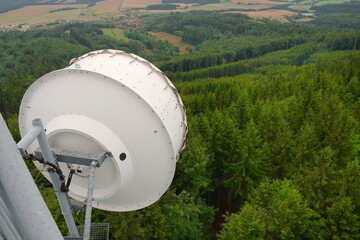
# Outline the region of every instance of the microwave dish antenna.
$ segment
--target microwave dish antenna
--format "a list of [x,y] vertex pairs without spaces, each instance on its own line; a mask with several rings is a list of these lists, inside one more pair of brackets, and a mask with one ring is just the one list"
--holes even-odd
[[[95,170],[96,178],[93,189],[93,207],[110,211],[132,211],[146,207],[157,201],[167,190],[174,176],[176,162],[184,146],[187,129],[187,124],[184,106],[176,89],[166,76],[156,67],[145,59],[127,52],[115,50],[98,50],[86,54],[71,61],[68,67],[48,73],[34,82],[25,93],[20,106],[19,123],[20,131],[22,138],[32,130],[32,120],[40,118],[46,130],[46,135],[51,148],[72,152],[86,153],[90,155],[100,155],[105,152],[111,152],[111,157]],[[59,166],[66,177],[72,170],[73,174],[68,194],[73,199],[84,202],[87,197],[88,178],[91,173],[88,165],[59,162]],[[35,153],[40,146],[35,140],[26,150],[30,153]],[[43,170],[43,164],[35,163],[39,170]],[[44,176],[49,180],[49,173],[43,172]]]

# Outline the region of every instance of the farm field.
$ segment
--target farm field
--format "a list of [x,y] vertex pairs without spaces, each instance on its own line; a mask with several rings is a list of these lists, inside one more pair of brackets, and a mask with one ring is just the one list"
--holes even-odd
[[123,0],[122,7],[125,8],[144,8],[150,5],[161,4],[161,0],[135,0],[137,1],[131,0]]
[[[254,18],[268,18],[284,22],[288,21],[286,17],[292,16],[298,14],[291,11],[280,9],[270,9],[271,7],[279,5],[284,5],[288,3],[292,3],[292,1],[285,1],[257,0],[232,0],[227,2],[222,2],[218,4],[208,4],[204,5],[190,4],[185,5],[177,4],[179,7],[175,10],[155,10],[139,9],[140,12],[147,13],[155,13],[178,12],[184,12],[196,10],[219,11],[244,14]],[[137,4],[131,4],[131,8],[145,8],[145,5]],[[124,0],[124,7],[129,7],[129,0]],[[307,9],[311,7],[300,5],[294,5],[295,6],[299,6],[305,9]],[[156,0],[152,0],[155,2],[151,4],[156,4]]]
[[181,37],[173,35],[168,33],[162,32],[149,32],[150,35],[157,39],[161,40],[165,40],[174,45],[179,47],[180,51],[180,54],[184,54],[188,52],[191,48],[191,50],[195,50],[195,47],[191,45],[183,43],[181,40]]
[[103,14],[114,14],[119,13],[119,9],[121,8],[124,1],[125,0],[103,0],[105,1],[97,2],[96,4],[93,8],[95,9],[95,13],[100,15]]
[[[52,5],[46,5],[28,6],[1,14],[0,15],[0,24],[46,24],[55,22],[59,19],[68,20],[79,20],[84,21],[95,20],[99,20],[105,17],[117,16],[121,14],[120,11],[121,8],[144,8],[149,5],[161,3],[161,0],[139,0],[135,2],[132,0],[106,0],[99,2],[97,2],[95,6],[90,7],[86,4],[74,4]],[[51,12],[58,9],[63,9],[65,8],[77,8],[74,10],[67,10]],[[75,0],[69,0],[65,3],[73,3]]]
[[[30,24],[44,24],[54,22],[58,19],[74,20],[77,19],[90,20],[89,16],[81,16],[81,11],[87,7],[87,4],[70,4],[68,5],[48,5],[28,6],[15,10],[2,14],[0,14],[0,24],[21,24],[25,23]],[[52,11],[65,8],[71,8],[77,8],[73,10],[50,12]]]

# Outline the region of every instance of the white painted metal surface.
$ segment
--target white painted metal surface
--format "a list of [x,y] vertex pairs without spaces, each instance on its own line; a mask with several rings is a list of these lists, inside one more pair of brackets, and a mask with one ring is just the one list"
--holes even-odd
[[[71,61],[69,67],[46,74],[33,83],[24,96],[20,108],[19,122],[21,135],[24,136],[31,128],[31,121],[35,118],[41,118],[45,126],[49,142],[51,147],[98,154],[104,151],[111,151],[114,157],[106,161],[100,168],[96,169],[96,178],[93,207],[113,211],[129,211],[143,208],[157,201],[170,185],[174,175],[176,162],[183,147],[187,130],[185,110],[179,95],[173,85],[162,72],[149,62],[133,54],[115,50],[102,50],[89,53]],[[71,168],[78,170],[72,180],[69,195],[76,200],[85,201],[87,192],[88,167],[69,165],[61,163],[61,168],[66,176]],[[30,146],[29,151],[33,151],[38,147],[36,142]],[[36,165],[41,170],[43,165]]]

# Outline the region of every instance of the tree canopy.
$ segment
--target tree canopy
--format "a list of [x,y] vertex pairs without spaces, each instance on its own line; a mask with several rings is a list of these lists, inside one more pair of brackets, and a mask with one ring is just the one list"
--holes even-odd
[[[82,23],[21,32],[0,33],[0,109],[15,139],[19,140],[17,117],[21,97],[28,86],[40,76],[50,71],[65,67],[69,60],[92,50],[104,48],[113,48],[132,52],[148,59],[164,71],[176,86],[187,110],[189,130],[186,149],[182,152],[172,186],[159,202],[143,210],[126,213],[110,213],[94,209],[93,221],[106,221],[111,223],[111,238],[116,239],[245,239],[359,239],[360,203],[360,49],[360,34],[358,30],[330,28],[315,25],[282,23],[265,20],[254,20],[239,14],[221,14],[202,11],[198,12],[143,16],[143,28],[124,30],[127,40],[116,40],[103,34],[101,28],[116,28],[110,23]],[[160,31],[182,37],[182,41],[195,46],[194,50],[184,55],[179,55],[179,48],[168,42],[154,39],[147,31]],[[39,176],[36,181],[62,231],[66,235],[66,229],[52,192],[44,179]],[[78,224],[82,224],[84,216],[82,212],[75,218]],[[29,165],[34,176],[39,174]]]

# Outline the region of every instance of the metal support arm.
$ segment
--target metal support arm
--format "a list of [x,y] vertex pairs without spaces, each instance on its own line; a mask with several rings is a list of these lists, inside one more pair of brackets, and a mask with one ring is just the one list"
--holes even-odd
[[[48,142],[44,128],[41,119],[34,119],[32,123],[33,128],[18,144],[19,149],[24,152],[29,145],[37,138],[41,151],[46,162],[53,164],[55,164],[58,168],[58,164],[54,157]],[[70,205],[70,200],[67,193],[61,191],[61,183],[57,174],[57,173],[49,171],[49,175],[52,183],[64,217],[68,228],[70,236],[77,237],[79,236],[72,214],[71,203]]]
[[25,151],[31,144],[40,134],[43,129],[40,127],[36,126],[36,127],[34,126],[20,141],[17,145],[19,150],[20,150],[21,155],[23,156],[25,155]]
[[[61,188],[62,184],[65,186],[64,182],[64,178],[58,164],[60,162],[89,166],[90,172],[88,182],[88,188],[86,205],[85,222],[83,237],[83,239],[90,240],[91,219],[93,196],[95,181],[95,168],[100,167],[107,158],[112,156],[112,152],[105,152],[99,155],[80,152],[76,151],[57,149],[51,149],[42,123],[40,119],[34,119],[32,123],[33,127],[21,140],[17,145],[23,157],[26,157],[26,150],[32,143],[37,138],[40,147],[40,151],[34,151],[34,159],[41,160],[42,163],[51,166],[53,170],[48,172],[52,183],[64,217],[71,237],[78,237],[79,234],[72,215],[72,209],[69,197],[66,191]],[[61,181],[59,178],[59,171],[61,176],[60,175]],[[68,182],[67,187],[70,182]]]

